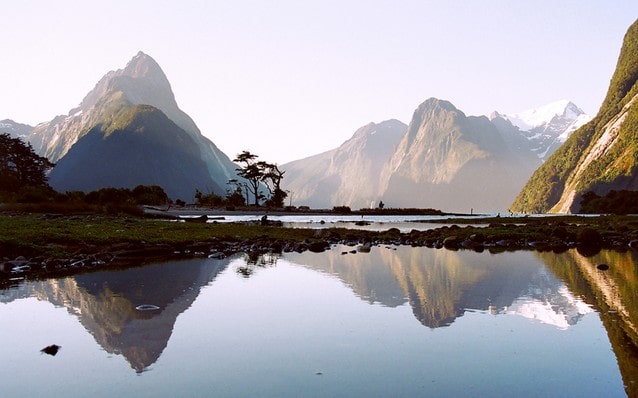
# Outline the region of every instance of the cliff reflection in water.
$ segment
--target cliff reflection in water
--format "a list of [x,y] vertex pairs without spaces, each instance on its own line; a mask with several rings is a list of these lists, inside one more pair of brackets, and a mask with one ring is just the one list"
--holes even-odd
[[435,250],[403,246],[395,248],[373,248],[370,254],[343,254],[339,251],[333,251],[318,255],[306,255],[290,259],[310,268],[335,275],[352,288],[356,295],[366,301],[392,307],[409,303],[416,318],[426,327],[435,328],[449,325],[469,310],[488,311],[495,314],[514,314],[530,318],[565,329],[593,310],[582,301],[573,297],[562,281],[557,278],[530,252],[503,253],[495,255],[465,251]]
[[[97,343],[107,352],[123,356],[137,372],[141,372],[156,361],[166,347],[178,315],[190,307],[199,294],[201,288],[211,283],[219,273],[227,267],[229,260],[196,259],[175,263],[165,263],[123,270],[91,273],[60,279],[52,279],[32,284],[33,290],[29,294],[59,306],[67,307],[70,312],[76,315],[81,323],[94,337]],[[142,311],[135,308],[144,304],[160,307],[154,310]]]
[[[556,275],[565,280],[570,290],[594,304],[595,308],[599,311],[601,319],[609,337],[613,350],[616,356],[628,395],[634,397],[638,395],[638,253],[631,251],[622,252],[614,251],[603,251],[591,257],[585,257],[574,251],[570,251],[559,257],[550,253],[538,253],[538,255]],[[601,271],[596,267],[600,264],[608,264],[609,270]]]

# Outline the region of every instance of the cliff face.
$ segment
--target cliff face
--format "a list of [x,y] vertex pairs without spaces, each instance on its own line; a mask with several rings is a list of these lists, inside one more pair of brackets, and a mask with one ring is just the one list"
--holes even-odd
[[568,140],[533,174],[512,205],[512,210],[537,213],[550,212],[579,212],[582,195],[590,190],[602,196],[612,190],[638,190],[638,105],[637,101],[638,91],[638,20],[627,30],[615,72],[610,83],[609,90],[598,114],[594,119],[572,134]]
[[513,198],[538,162],[529,154],[514,153],[504,140],[496,126],[485,117],[468,117],[449,102],[431,98],[418,107],[406,132],[381,174],[381,188],[384,202],[394,207],[408,207],[417,205],[451,211],[507,211],[509,198]]

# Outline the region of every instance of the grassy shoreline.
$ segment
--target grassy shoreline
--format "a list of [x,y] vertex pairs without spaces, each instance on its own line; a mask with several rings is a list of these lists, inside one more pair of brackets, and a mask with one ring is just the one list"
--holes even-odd
[[[509,250],[546,250],[561,251],[576,247],[586,253],[607,249],[626,250],[638,245],[638,216],[581,216],[468,218],[440,220],[441,228],[403,233],[389,224],[385,231],[338,228],[315,229],[301,228],[287,228],[256,223],[188,223],[165,219],[99,215],[80,215],[68,216],[45,214],[16,214],[0,213],[0,278],[15,274],[13,267],[24,265],[36,270],[38,276],[50,276],[61,270],[70,273],[85,271],[88,264],[102,268],[114,265],[123,266],[196,255],[222,258],[238,253],[253,255],[269,252],[279,253],[289,251],[324,251],[334,244],[359,245],[408,245],[463,250],[489,251],[494,252]],[[474,224],[474,226],[460,227],[455,224]],[[69,264],[81,264],[73,268]]]
[[[314,229],[255,225],[248,223],[187,223],[171,221],[167,219],[98,215],[75,215],[69,216],[42,214],[0,214],[0,258],[12,255],[38,254],[42,255],[69,254],[79,249],[95,246],[106,247],[125,243],[156,244],[187,244],[197,242],[214,242],[220,239],[235,241],[263,237],[287,241],[299,242],[316,237],[317,233]],[[625,235],[632,239],[638,237],[638,216],[590,216],[566,215],[548,217],[476,217],[427,220],[426,223],[439,223],[443,227],[421,232],[432,238],[441,238],[452,233],[448,228],[457,224],[473,224],[478,226],[464,228],[454,234],[462,237],[479,232],[498,238],[525,237],[543,239],[549,228],[561,226],[574,234],[586,226],[606,235]],[[382,238],[387,235],[384,231],[376,232],[357,229],[331,228],[323,231],[337,231],[366,238]],[[23,251],[22,253],[8,252],[12,248]],[[265,213],[242,212],[241,214],[251,214],[260,215]]]

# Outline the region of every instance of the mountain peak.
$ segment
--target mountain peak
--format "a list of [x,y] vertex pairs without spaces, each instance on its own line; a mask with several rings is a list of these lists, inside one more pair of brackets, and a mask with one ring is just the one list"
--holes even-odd
[[459,110],[450,102],[432,97],[422,103],[417,109],[421,111],[439,108],[449,111],[455,111]]
[[402,135],[407,127],[404,123],[396,119],[391,119],[376,123],[372,122],[358,129],[354,134],[351,139],[359,139],[367,137],[376,136],[384,136],[388,134],[397,135]]
[[139,51],[127,64],[120,74],[125,76],[129,76],[135,78],[158,78],[167,82],[168,81],[164,73],[158,63],[150,56],[141,51]]
[[420,126],[421,122],[437,117],[456,117],[458,116],[465,117],[465,114],[454,106],[451,102],[431,97],[420,104],[414,112],[411,124],[413,128],[411,130],[413,135]]
[[[531,150],[543,161],[547,159],[569,136],[575,130],[589,121],[591,117],[569,100],[558,100],[539,107],[508,115],[494,111],[490,116],[490,120],[500,128],[501,132],[510,130],[506,135],[519,134],[529,142]],[[520,131],[518,133],[510,131],[513,126]]]
[[177,107],[171,87],[167,77],[157,62],[150,56],[140,51],[127,63],[126,68],[108,72],[85,97],[78,107],[70,110],[68,115],[73,115],[79,112],[87,112],[97,104],[98,99],[103,98],[107,93],[121,91],[129,102],[136,104],[147,104],[155,106],[166,112],[162,104],[173,108]]
[[549,103],[545,105],[509,115],[507,117],[511,122],[522,130],[530,130],[548,123],[555,117],[563,117],[571,120],[575,120],[579,116],[586,113],[572,102],[564,99]]

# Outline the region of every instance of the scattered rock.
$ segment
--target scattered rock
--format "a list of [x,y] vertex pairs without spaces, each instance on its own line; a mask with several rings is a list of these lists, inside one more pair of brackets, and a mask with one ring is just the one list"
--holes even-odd
[[152,311],[161,309],[158,306],[150,304],[141,304],[143,305],[138,305],[136,308],[136,310],[141,311]]
[[602,246],[602,235],[596,230],[592,228],[587,227],[582,229],[578,235],[577,241],[579,245],[590,246]]
[[52,356],[55,356],[61,348],[62,347],[54,344],[52,345],[50,345],[40,350],[43,353],[45,353]]
[[458,249],[459,247],[459,240],[457,236],[452,235],[447,237],[443,240],[443,246],[447,249]]
[[330,247],[329,243],[325,241],[316,241],[309,244],[308,245],[308,249],[312,252],[319,253],[323,252]]

